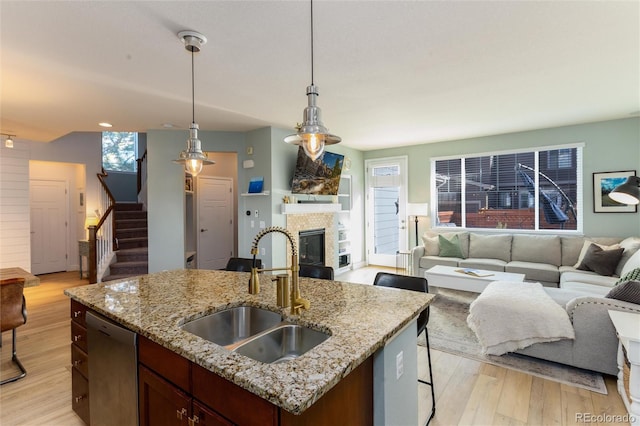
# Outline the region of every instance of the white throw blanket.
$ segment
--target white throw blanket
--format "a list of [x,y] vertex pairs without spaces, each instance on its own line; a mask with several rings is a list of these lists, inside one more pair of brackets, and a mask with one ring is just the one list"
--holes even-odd
[[575,339],[575,333],[566,310],[554,301],[543,289],[540,283],[497,281],[489,284],[486,288],[470,306],[470,313],[467,319],[467,324],[475,333],[482,347],[484,354],[493,355],[499,355],[529,346],[535,343],[556,341],[563,339]]

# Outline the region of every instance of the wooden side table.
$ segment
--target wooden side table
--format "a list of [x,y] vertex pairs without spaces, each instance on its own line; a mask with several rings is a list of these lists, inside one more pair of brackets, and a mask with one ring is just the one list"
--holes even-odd
[[[88,263],[89,259],[90,249],[90,245],[88,240],[80,240],[78,241],[79,247],[78,245],[79,259],[79,265],[80,277],[82,280],[83,276],[83,257],[87,257],[87,269],[89,269]],[[88,275],[88,270],[87,273]]]
[[620,394],[629,413],[629,423],[632,425],[640,425],[640,314],[609,310],[608,312],[618,335],[619,343],[617,361],[619,369],[617,387]]

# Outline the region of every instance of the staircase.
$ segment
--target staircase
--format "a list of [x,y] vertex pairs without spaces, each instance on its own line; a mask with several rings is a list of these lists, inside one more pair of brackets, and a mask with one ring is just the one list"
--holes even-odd
[[118,279],[141,275],[148,273],[148,243],[147,212],[142,209],[142,204],[134,203],[115,203],[115,237],[117,241],[115,256],[116,261],[110,265],[109,269],[110,273],[102,278],[102,282]]

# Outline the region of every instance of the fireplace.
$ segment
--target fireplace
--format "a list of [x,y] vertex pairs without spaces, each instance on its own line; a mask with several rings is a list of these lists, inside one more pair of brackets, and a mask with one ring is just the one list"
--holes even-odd
[[325,266],[325,228],[320,229],[316,229],[299,231],[299,264]]

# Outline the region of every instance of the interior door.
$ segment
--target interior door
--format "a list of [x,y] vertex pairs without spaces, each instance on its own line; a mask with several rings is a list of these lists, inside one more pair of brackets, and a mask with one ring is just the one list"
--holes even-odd
[[396,256],[398,251],[407,249],[406,185],[406,157],[399,157],[376,160],[369,160],[365,163],[367,175],[367,255],[369,264],[394,267],[396,263]]
[[199,269],[221,269],[225,267],[229,258],[233,256],[234,247],[233,192],[233,180],[228,178],[197,176],[197,263]]
[[67,185],[65,181],[53,180],[35,180],[30,180],[31,262],[31,273],[35,275],[63,271],[67,271]]

